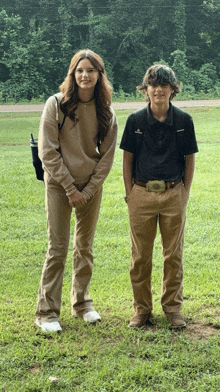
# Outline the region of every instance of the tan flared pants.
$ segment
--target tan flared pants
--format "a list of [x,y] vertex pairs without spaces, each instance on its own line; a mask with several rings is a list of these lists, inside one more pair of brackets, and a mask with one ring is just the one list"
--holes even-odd
[[[39,291],[39,297],[36,315],[39,323],[54,321],[58,321],[60,315],[63,279],[70,239],[70,228],[72,208],[70,206],[64,189],[57,183],[46,183],[46,206],[48,222],[48,227],[49,245],[46,260],[43,268],[41,281]],[[83,207],[75,209],[76,222],[75,229],[73,255],[73,275],[71,295],[72,314],[77,317],[93,309],[93,302],[89,295],[89,290],[93,269],[93,245],[99,214],[102,196],[102,188],[100,188],[89,202]]]

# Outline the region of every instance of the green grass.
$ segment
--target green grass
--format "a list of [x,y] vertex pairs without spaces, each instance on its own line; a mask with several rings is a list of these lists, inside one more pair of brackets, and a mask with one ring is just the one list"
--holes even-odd
[[[184,258],[185,277],[184,282],[184,303],[183,314],[187,321],[187,329],[178,332],[172,331],[162,313],[160,304],[163,261],[159,233],[155,242],[153,281],[155,326],[140,330],[130,330],[127,325],[133,313],[131,284],[129,279],[130,247],[129,226],[122,179],[122,152],[118,147],[113,169],[105,184],[104,195],[94,248],[95,266],[90,293],[103,322],[95,326],[85,324],[81,319],[73,319],[70,314],[70,297],[72,266],[72,241],[65,274],[61,320],[63,331],[62,335],[43,335],[34,324],[38,288],[47,246],[46,219],[44,207],[44,186],[36,180],[32,165],[29,141],[31,131],[37,136],[40,114],[0,114],[0,150],[1,154],[0,171],[0,233],[1,237],[0,248],[0,391],[9,392],[27,391],[40,392],[50,391],[109,392],[215,392],[220,390],[219,355],[220,339],[220,249],[219,172],[220,112],[219,108],[187,110],[193,115],[200,151],[196,158],[197,166],[188,209]],[[120,126],[119,142],[129,111],[117,112]],[[58,377],[60,381],[52,384],[48,377]],[[73,216],[72,237],[74,225]]]

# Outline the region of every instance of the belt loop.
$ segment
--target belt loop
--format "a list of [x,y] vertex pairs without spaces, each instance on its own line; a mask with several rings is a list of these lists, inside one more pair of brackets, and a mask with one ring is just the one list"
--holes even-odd
[[166,185],[166,189],[168,189],[169,191],[170,187],[170,182],[167,182]]

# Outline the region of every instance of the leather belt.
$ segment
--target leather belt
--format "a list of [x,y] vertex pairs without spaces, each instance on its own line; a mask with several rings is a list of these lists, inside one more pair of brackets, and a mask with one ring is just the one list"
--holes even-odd
[[134,183],[139,186],[146,188],[147,191],[160,192],[162,192],[168,189],[171,189],[181,182],[181,180],[179,180],[171,182],[160,181],[154,180],[156,181],[150,181],[146,183],[138,181],[139,180],[134,179]]

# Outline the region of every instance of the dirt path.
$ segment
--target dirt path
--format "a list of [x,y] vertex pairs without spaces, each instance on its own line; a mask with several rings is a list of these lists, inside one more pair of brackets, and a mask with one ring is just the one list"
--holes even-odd
[[[34,105],[20,105],[16,104],[18,105],[0,105],[0,113],[21,112],[19,113],[26,112],[42,112],[44,107],[44,104]],[[201,100],[197,101],[174,101],[174,105],[180,108],[190,108],[199,107],[197,108],[205,107],[220,106],[220,100]],[[147,104],[144,102],[126,102],[124,103],[113,103],[112,107],[116,110],[136,110],[145,106]]]

